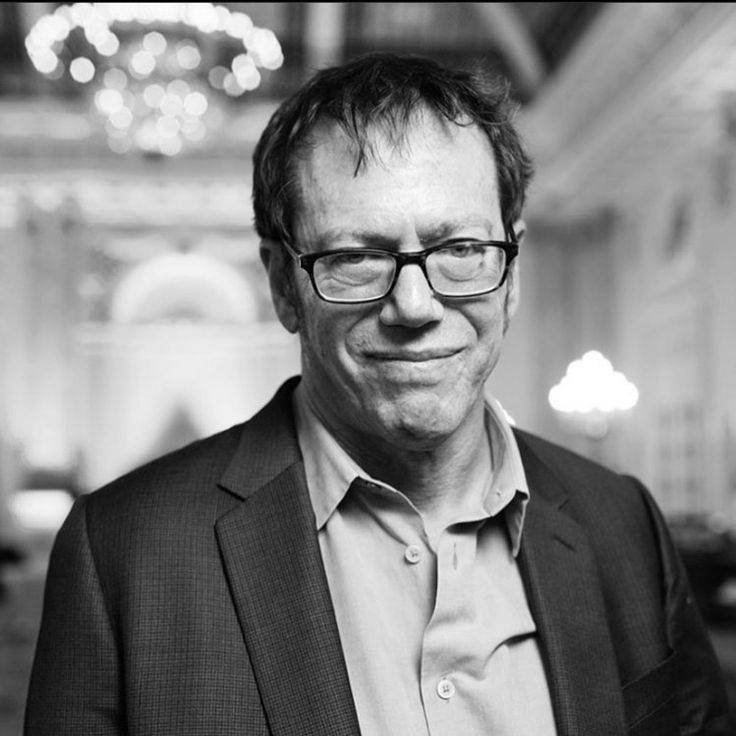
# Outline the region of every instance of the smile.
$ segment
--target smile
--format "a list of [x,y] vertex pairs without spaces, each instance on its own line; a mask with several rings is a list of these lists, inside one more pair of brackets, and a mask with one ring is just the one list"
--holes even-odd
[[452,357],[461,351],[458,349],[452,349],[436,350],[409,351],[398,351],[376,352],[368,353],[367,357],[371,360],[391,362],[422,363],[440,360]]

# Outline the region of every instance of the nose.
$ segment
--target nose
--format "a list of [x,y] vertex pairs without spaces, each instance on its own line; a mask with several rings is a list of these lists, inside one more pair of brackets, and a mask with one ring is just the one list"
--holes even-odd
[[407,264],[401,270],[393,290],[382,302],[380,318],[383,323],[390,326],[421,327],[429,323],[438,321],[442,318],[444,307],[432,290],[419,264]]

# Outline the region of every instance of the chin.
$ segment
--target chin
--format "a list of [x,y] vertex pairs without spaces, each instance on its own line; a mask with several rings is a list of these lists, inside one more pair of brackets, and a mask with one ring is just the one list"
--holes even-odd
[[383,407],[378,406],[378,422],[393,440],[399,442],[409,441],[413,444],[430,445],[440,442],[453,434],[463,421],[458,403],[439,399],[439,397],[428,397],[420,392],[420,394],[390,401]]

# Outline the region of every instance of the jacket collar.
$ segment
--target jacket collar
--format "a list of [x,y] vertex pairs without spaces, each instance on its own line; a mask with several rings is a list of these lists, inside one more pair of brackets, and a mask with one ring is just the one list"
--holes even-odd
[[293,377],[282,385],[271,400],[250,420],[244,425],[239,443],[230,463],[218,483],[221,488],[242,499],[246,499],[267,485],[288,467],[301,461],[291,409],[291,395],[299,381],[299,377]]

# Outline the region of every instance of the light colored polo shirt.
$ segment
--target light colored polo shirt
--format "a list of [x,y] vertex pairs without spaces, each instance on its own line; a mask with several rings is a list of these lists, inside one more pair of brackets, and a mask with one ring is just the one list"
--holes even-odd
[[490,399],[486,411],[486,425],[491,448],[492,475],[471,493],[476,503],[460,510],[460,517],[430,540],[421,513],[401,491],[367,475],[349,456],[310,409],[299,387],[294,394],[296,424],[320,544],[362,736],[550,736],[556,733],[548,689],[536,635],[516,561],[529,494],[516,441],[499,405]]

